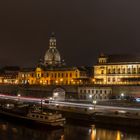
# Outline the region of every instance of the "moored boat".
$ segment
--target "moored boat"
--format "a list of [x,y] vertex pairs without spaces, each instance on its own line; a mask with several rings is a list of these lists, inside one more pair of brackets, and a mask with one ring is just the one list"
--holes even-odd
[[[23,122],[27,124],[39,124],[44,125],[50,127],[63,127],[65,123],[65,119],[62,115],[61,113],[55,112],[44,112],[41,110],[37,111],[33,110],[30,111],[30,110],[29,109],[25,110],[26,109],[20,108],[3,108],[3,106],[0,110],[0,115],[1,117],[4,116],[4,118],[7,118],[11,120],[16,122],[17,121],[23,123]],[[29,110],[28,112],[27,110],[28,110]]]

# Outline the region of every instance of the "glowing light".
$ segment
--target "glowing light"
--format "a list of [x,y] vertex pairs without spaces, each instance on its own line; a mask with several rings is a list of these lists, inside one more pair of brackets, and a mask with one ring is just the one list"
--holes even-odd
[[89,98],[92,98],[92,95],[90,93]]
[[96,129],[93,129],[92,127],[91,134],[91,140],[96,140]]
[[61,78],[60,80],[62,83],[63,79],[63,78]]
[[117,136],[116,140],[121,140],[121,135],[120,131],[117,132]]
[[89,107],[89,110],[93,110],[93,107]]
[[121,95],[121,98],[124,98],[124,93],[121,93],[120,97]]
[[58,96],[58,92],[57,92],[53,94],[55,95],[53,96]]
[[21,95],[19,94],[16,96],[21,97]]
[[96,105],[97,101],[95,100],[93,100],[93,104]]

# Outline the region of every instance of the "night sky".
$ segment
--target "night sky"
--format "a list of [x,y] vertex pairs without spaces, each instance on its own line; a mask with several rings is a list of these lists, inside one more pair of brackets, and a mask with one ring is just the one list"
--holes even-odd
[[1,0],[0,5],[0,66],[9,65],[18,65],[22,67],[31,67],[37,64],[38,60],[44,57],[45,52],[48,48],[48,40],[51,32],[55,32],[57,40],[57,47],[63,57],[68,65],[80,65],[78,66],[86,65],[91,66],[96,63],[98,55],[102,52],[109,54],[128,53],[139,54],[140,50],[140,0],[5,0]]

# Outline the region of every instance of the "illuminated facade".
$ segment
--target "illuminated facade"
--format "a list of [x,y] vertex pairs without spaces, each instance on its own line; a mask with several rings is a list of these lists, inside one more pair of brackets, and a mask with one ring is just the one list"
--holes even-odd
[[110,85],[139,85],[140,83],[140,57],[138,57],[130,55],[112,55],[106,56],[102,54],[98,59],[98,64],[94,66],[94,78],[93,80],[95,84]]
[[91,100],[95,99],[96,100],[100,100],[109,99],[109,98],[112,94],[112,89],[111,87],[101,86],[80,86],[79,85],[78,90],[79,99],[84,99]]
[[67,68],[62,67],[56,68],[44,68],[38,67],[35,69],[24,69],[19,72],[18,78],[19,84],[27,84],[34,85],[38,84],[43,85],[77,85],[86,84],[88,80],[89,79],[87,75],[87,71],[83,68],[71,67],[72,68],[65,67]]
[[63,60],[63,62],[62,63],[60,54],[56,47],[56,39],[53,33],[49,40],[49,48],[46,52],[45,56],[44,57],[44,62],[39,63],[39,64],[36,68],[32,69],[23,69],[19,72],[18,76],[18,80],[19,84],[23,84],[38,85],[76,85],[87,84],[89,79],[86,68],[84,67],[79,67],[81,68],[75,67],[66,67]]
[[18,84],[18,77],[19,67],[5,67],[1,69],[0,72],[0,84]]

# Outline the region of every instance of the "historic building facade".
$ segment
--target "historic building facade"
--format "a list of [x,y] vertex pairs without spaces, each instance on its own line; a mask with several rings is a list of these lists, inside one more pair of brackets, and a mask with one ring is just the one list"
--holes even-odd
[[9,67],[11,66],[7,67],[9,66],[5,67],[4,66],[1,70],[0,68],[0,84],[14,84],[12,85],[17,84],[18,84],[18,73],[20,70],[20,68],[15,66]]
[[106,56],[102,54],[98,59],[98,63],[94,66],[94,82],[95,84],[110,85],[139,85],[140,83],[140,57],[138,57],[130,55],[110,55]]
[[103,86],[97,86],[93,85],[95,86],[79,86],[78,89],[78,93],[79,99],[81,99],[86,100],[84,99],[89,100],[104,100],[109,99],[109,98],[112,94],[112,89],[111,87]]
[[44,85],[78,85],[85,84],[87,83],[89,78],[88,78],[86,70],[87,69],[74,67],[67,68],[69,67],[49,68],[44,68],[38,67],[35,69],[24,69],[19,72],[18,78],[19,84],[28,84],[33,85],[37,84]]

